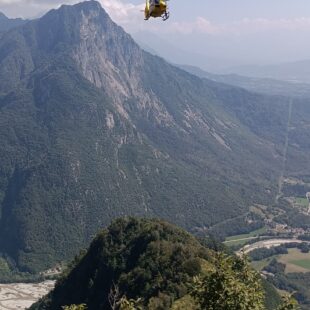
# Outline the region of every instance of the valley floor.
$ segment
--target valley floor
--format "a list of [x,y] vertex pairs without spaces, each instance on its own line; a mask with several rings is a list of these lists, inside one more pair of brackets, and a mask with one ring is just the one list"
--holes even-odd
[[47,281],[40,283],[29,283],[7,284],[0,284],[0,310],[23,310],[27,308],[35,302],[40,298],[46,294],[54,287],[55,281]]

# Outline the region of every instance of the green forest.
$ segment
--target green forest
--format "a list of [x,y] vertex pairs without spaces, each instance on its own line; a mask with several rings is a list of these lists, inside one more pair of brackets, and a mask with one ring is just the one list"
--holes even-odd
[[123,218],[115,221],[106,229],[99,233],[91,244],[87,252],[83,252],[75,259],[57,282],[55,289],[30,309],[37,310],[44,309],[48,310],[59,309],[64,306],[74,309],[73,305],[85,305],[89,310],[110,309],[127,309],[126,304],[134,309],[217,309],[244,310],[285,309],[280,297],[272,286],[263,280],[257,272],[252,269],[246,259],[229,254],[218,250],[223,248],[207,240],[199,240],[183,230],[175,226],[159,220],[151,220],[131,218]]

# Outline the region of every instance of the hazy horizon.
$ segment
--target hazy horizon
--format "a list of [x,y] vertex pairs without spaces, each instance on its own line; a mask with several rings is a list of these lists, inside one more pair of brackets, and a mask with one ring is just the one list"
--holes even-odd
[[[180,60],[189,64],[198,65],[202,62],[197,60],[199,58],[207,58],[217,66],[222,63],[225,67],[251,64],[256,65],[272,64],[298,61],[310,58],[310,44],[308,38],[310,34],[310,2],[305,0],[237,0],[233,1],[223,0],[215,2],[211,0],[196,0],[194,5],[183,1],[172,0],[169,2],[171,14],[171,18],[166,22],[156,19],[145,22],[141,11],[144,5],[142,0],[100,0],[102,5],[115,21],[140,40],[166,58],[173,58],[176,50],[183,54]],[[62,4],[73,4],[81,1],[71,0],[57,1],[45,0],[0,0],[0,11],[12,18],[18,17],[33,18],[42,15],[50,9],[57,7]],[[191,62],[195,55],[201,55],[197,59]]]

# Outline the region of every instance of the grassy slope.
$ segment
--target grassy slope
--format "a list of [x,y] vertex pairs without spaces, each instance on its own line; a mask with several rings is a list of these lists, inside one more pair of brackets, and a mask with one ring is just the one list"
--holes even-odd
[[234,236],[229,236],[231,237],[226,238],[226,242],[231,241],[236,241],[240,239],[251,238],[251,237],[255,237],[266,232],[266,228],[264,226],[263,228],[250,232],[252,233],[238,235]]
[[303,253],[298,249],[289,249],[288,254],[286,255],[281,255],[278,259],[278,261],[284,263],[286,266],[286,270],[285,268],[286,273],[301,272],[309,272],[310,268],[310,254],[308,253]]

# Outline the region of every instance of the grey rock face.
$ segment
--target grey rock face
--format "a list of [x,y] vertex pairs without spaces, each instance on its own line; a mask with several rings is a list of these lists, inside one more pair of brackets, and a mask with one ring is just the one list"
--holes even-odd
[[57,260],[69,259],[79,248],[86,245],[96,231],[116,217],[131,215],[165,218],[189,229],[201,229],[247,213],[252,202],[265,203],[272,201],[277,190],[277,177],[280,166],[275,155],[282,142],[282,129],[288,124],[285,116],[287,105],[282,100],[251,94],[245,91],[202,80],[168,64],[162,59],[142,51],[129,35],[113,22],[97,2],[92,1],[70,6],[64,6],[3,35],[0,41],[0,159],[0,250],[14,259],[18,266],[26,270],[40,270],[48,267]]

